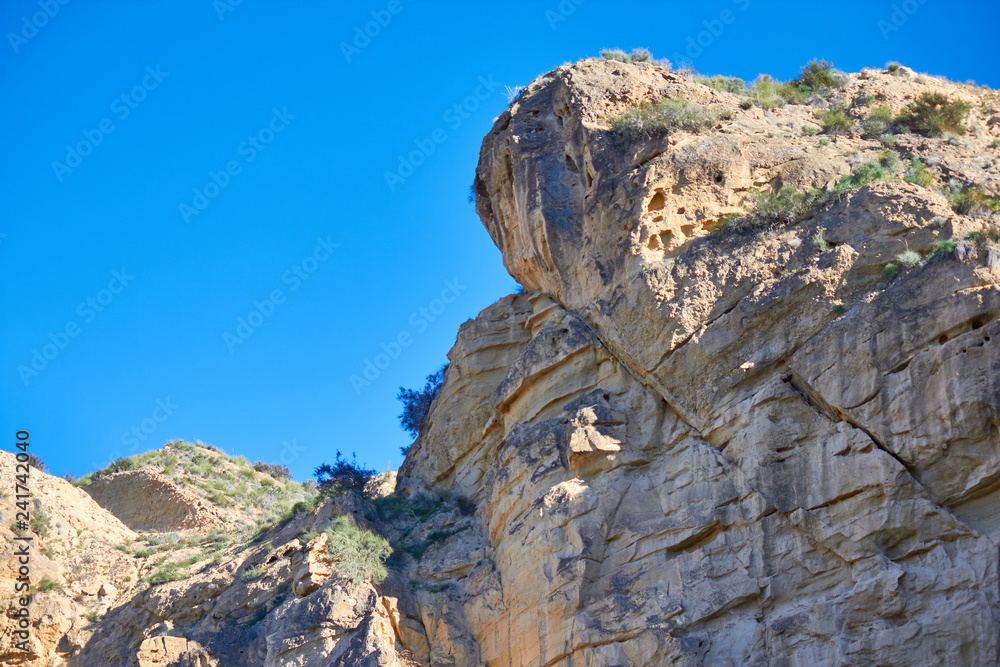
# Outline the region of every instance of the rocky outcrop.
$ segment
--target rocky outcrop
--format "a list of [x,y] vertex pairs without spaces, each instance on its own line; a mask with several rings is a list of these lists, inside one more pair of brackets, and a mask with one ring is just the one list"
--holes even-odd
[[[911,183],[871,132],[812,137],[824,101],[763,111],[655,64],[589,60],[551,72],[531,84],[496,121],[483,145],[474,185],[479,216],[526,294],[507,295],[461,326],[442,385],[398,474],[370,480],[365,501],[351,492],[314,510],[282,484],[284,502],[221,511],[210,499],[219,488],[182,474],[162,476],[177,451],[213,471],[223,460],[179,443],[159,466],[101,477],[84,492],[43,474],[34,487],[52,522],[32,566],[32,585],[50,580],[35,599],[31,653],[0,653],[4,665],[399,665],[576,667],[582,665],[996,665],[1000,656],[1000,513],[1000,219],[956,212],[940,190]],[[970,184],[996,195],[1000,117],[996,93],[903,71],[855,73],[834,97],[856,116],[872,97],[898,111],[924,91],[972,102],[964,138],[897,134],[893,152],[928,164],[934,187]],[[825,189],[868,159],[882,159],[891,176],[851,190],[763,234],[725,236],[717,231],[751,191]],[[611,133],[610,116],[664,96],[681,97],[718,113],[719,123],[698,134],[676,131],[623,144]],[[393,542],[389,576],[378,587],[345,578],[323,532],[342,514]],[[234,458],[220,477],[253,479],[264,495],[278,485]],[[0,582],[12,583],[17,567],[9,547],[0,563]],[[285,512],[278,523],[254,527],[270,508]],[[10,614],[0,618],[5,652],[14,626]],[[14,506],[0,497],[5,532]],[[0,454],[0,473],[11,476],[12,457]]]
[[164,532],[188,529],[205,529],[222,527],[226,521],[224,513],[215,506],[197,495],[180,487],[165,476],[149,470],[121,471],[98,479],[82,488],[104,508],[134,530]]
[[[576,665],[839,664],[934,665],[997,664],[1000,620],[996,510],[1000,480],[1000,248],[961,241],[994,223],[954,212],[943,195],[899,181],[869,184],[771,234],[722,238],[709,233],[750,189],[827,187],[881,145],[861,136],[837,137],[826,147],[802,135],[801,126],[816,122],[809,107],[740,111],[735,99],[653,65],[586,61],[538,79],[500,116],[484,142],[476,178],[477,209],[512,275],[535,294],[502,299],[461,328],[442,388],[399,476],[408,495],[456,493],[476,501],[475,522],[457,535],[449,531],[408,570],[413,580],[440,582],[415,596],[432,664]],[[868,73],[852,76],[845,97],[879,86],[896,91],[887,101],[912,99],[923,85],[976,101],[973,135],[959,142],[900,134],[895,149],[935,160],[948,175],[989,188],[996,166],[983,170],[977,156],[997,133],[995,104],[971,88]],[[618,150],[609,133],[608,115],[667,94],[728,111],[715,129],[700,135],[677,132]],[[886,278],[882,269],[905,249],[927,257],[943,238],[967,250]]]
[[[24,542],[15,542],[12,527],[17,521],[14,482],[18,473],[14,455],[0,451],[0,479],[9,484],[0,497],[0,592],[0,664],[34,666],[59,664],[89,639],[94,627],[85,617],[85,613],[99,613],[118,603],[121,588],[126,588],[125,578],[137,578],[137,570],[132,558],[118,550],[117,546],[135,537],[134,533],[119,520],[105,511],[89,496],[65,480],[32,470],[27,485],[32,495],[28,512],[35,520],[23,535],[30,538],[28,583],[34,599],[30,607],[29,652],[15,648],[15,631],[19,629],[16,614],[20,608],[14,585],[22,582],[19,571],[23,563],[17,551]],[[44,580],[45,590],[38,590]]]

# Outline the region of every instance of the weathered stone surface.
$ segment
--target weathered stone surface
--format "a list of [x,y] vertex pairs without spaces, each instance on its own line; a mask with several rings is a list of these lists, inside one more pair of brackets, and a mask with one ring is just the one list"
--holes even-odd
[[[998,654],[997,502],[1000,491],[1000,272],[985,252],[967,245],[953,257],[912,268],[886,286],[881,269],[906,248],[928,256],[935,241],[983,231],[991,221],[956,214],[940,194],[907,182],[869,184],[773,235],[719,239],[707,233],[751,188],[828,187],[851,168],[853,152],[880,148],[862,138],[819,147],[813,139],[776,130],[815,122],[808,107],[741,113],[700,136],[679,132],[618,151],[608,134],[607,115],[666,94],[727,110],[736,100],[649,64],[586,61],[540,78],[499,118],[484,142],[475,184],[478,211],[512,275],[535,295],[506,298],[461,328],[443,387],[402,470],[400,484],[411,496],[449,490],[477,500],[474,526],[428,549],[410,577],[441,582],[417,596],[434,664],[590,665],[841,664],[932,665],[997,664]],[[939,152],[965,180],[990,188],[970,159],[992,136],[980,133],[963,146],[904,134],[898,140],[919,157]],[[869,73],[897,111],[919,84]],[[959,98],[979,99],[968,90],[936,80],[927,85]],[[846,95],[858,95],[861,77],[853,76]]]
[[163,475],[147,470],[134,470],[115,473],[96,480],[83,488],[104,508],[134,530],[166,532],[187,529],[220,527],[226,523],[226,516],[215,506],[193,493],[182,488]]

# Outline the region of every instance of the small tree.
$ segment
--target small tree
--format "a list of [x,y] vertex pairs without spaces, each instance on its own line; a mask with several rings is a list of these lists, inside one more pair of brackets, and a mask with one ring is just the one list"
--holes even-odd
[[33,467],[42,472],[47,472],[48,468],[46,464],[35,454],[28,454],[28,464]]
[[[442,386],[444,374],[448,367],[446,363],[440,370],[427,376],[423,390],[400,388],[397,397],[403,404],[403,410],[398,417],[402,428],[408,432],[415,438],[419,435],[420,426],[434,398]],[[400,449],[405,456],[410,447],[404,447]]]
[[323,463],[315,469],[315,475],[320,493],[326,496],[340,495],[352,491],[362,493],[368,480],[376,474],[375,470],[365,468],[357,463],[356,454],[352,453],[352,458],[349,462],[338,449],[334,465]]

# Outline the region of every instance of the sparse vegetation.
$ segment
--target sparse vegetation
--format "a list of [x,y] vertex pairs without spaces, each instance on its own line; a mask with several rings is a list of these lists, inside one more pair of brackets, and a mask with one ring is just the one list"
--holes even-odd
[[109,466],[73,483],[79,486],[107,476],[117,471],[161,467],[161,472],[181,487],[193,492],[219,507],[235,510],[235,522],[242,527],[269,526],[293,516],[289,511],[296,503],[308,500],[316,495],[317,489],[312,485],[307,489],[291,479],[287,466],[260,462],[252,465],[243,457],[230,457],[217,448],[201,443],[192,444],[172,440],[163,448],[119,459]]
[[36,591],[39,593],[44,593],[56,590],[62,590],[62,585],[47,576],[43,576],[36,586]]
[[902,72],[900,63],[891,61],[886,64],[886,72],[895,76],[901,76]]
[[892,281],[896,278],[900,271],[899,266],[894,263],[888,263],[884,268],[882,272],[883,277],[887,283]]
[[818,90],[822,88],[842,88],[846,86],[849,80],[847,76],[834,68],[833,64],[825,60],[814,60],[802,68],[799,77],[793,82],[799,85],[807,87],[811,90]]
[[1000,199],[990,196],[975,186],[969,186],[954,190],[949,196],[949,202],[953,210],[961,214],[970,216],[974,218],[982,217],[991,213],[1000,212]]
[[603,49],[600,54],[603,59],[617,61],[625,63],[630,63],[647,62],[659,65],[667,68],[671,68],[671,64],[669,60],[665,59],[655,59],[649,50],[642,48],[633,49],[631,53],[627,53],[620,49]]
[[904,178],[905,182],[912,183],[925,187],[929,187],[934,179],[928,171],[925,163],[918,158],[914,158],[911,163]]
[[823,132],[829,134],[844,132],[850,132],[854,126],[854,120],[841,108],[829,109],[831,110],[817,112],[817,116],[821,123]]
[[933,93],[925,92],[920,95],[915,102],[911,103],[900,117],[899,121],[905,124],[911,130],[929,136],[939,136],[945,133],[964,134],[967,130],[963,123],[965,117],[971,108],[969,103],[958,100],[952,101],[945,94],[937,92]]
[[928,256],[928,262],[934,262],[942,260],[952,255],[958,243],[953,239],[940,239],[935,241]]
[[801,215],[819,203],[825,201],[825,194],[817,189],[801,193],[788,185],[777,192],[754,192],[743,202],[749,206],[746,214],[729,216],[712,231],[715,235],[743,234],[773,230],[791,224]]
[[43,472],[47,472],[48,468],[46,464],[36,455],[32,453],[28,453],[28,465],[38,470]]
[[355,526],[347,516],[341,516],[325,531],[328,539],[327,548],[339,574],[356,585],[368,580],[377,585],[381,584],[387,574],[385,562],[393,551],[389,542],[380,536]]
[[624,152],[630,144],[642,138],[658,138],[677,130],[697,132],[712,126],[718,121],[715,113],[697,104],[690,103],[682,98],[665,98],[654,104],[645,104],[627,110],[609,119],[619,150]]
[[279,464],[272,464],[259,461],[253,464],[253,469],[259,472],[280,480],[286,479],[290,479],[292,476],[287,466]]
[[839,181],[835,188],[836,193],[841,195],[851,191],[869,183],[884,179],[887,175],[885,168],[878,161],[868,161],[855,168],[850,175],[846,176]]
[[744,80],[736,77],[718,75],[710,77],[696,76],[695,81],[719,91],[739,95],[743,95],[746,90],[746,84]]
[[811,126],[803,126],[802,131],[805,136],[815,136],[819,133],[819,129]]
[[752,82],[747,90],[748,98],[763,108],[763,109],[768,110],[786,105],[786,100],[779,95],[779,83],[768,75],[761,75]]
[[[443,384],[444,375],[448,367],[447,363],[442,368],[426,377],[423,389],[408,389],[400,387],[396,398],[403,403],[403,410],[398,416],[402,428],[415,438],[419,435],[420,427],[435,397]],[[408,453],[409,447],[400,448],[404,456]]]
[[878,153],[877,160],[880,166],[888,170],[893,170],[899,164],[899,158],[896,153],[887,149],[884,149]]
[[263,566],[255,566],[257,567],[250,568],[244,571],[241,575],[241,580],[245,583],[253,580],[258,578],[264,573],[266,568]]
[[368,480],[376,474],[375,470],[365,468],[357,463],[356,455],[352,454],[352,458],[349,462],[338,449],[333,466],[324,462],[314,470],[320,494],[324,496],[332,496],[341,495],[349,492],[362,493]]
[[51,524],[50,519],[41,507],[38,507],[32,514],[29,524],[31,531],[42,537],[47,537],[49,533],[49,529]]
[[100,621],[102,617],[100,613],[96,610],[91,610],[85,613],[85,617],[88,621],[92,623],[96,623]]

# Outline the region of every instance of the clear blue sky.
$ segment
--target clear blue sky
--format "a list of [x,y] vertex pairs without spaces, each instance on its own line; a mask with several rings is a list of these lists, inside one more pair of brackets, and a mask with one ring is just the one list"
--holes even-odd
[[[895,60],[923,72],[1000,87],[996,40],[999,3],[950,1],[804,3],[755,0],[635,3],[571,0],[527,3],[192,1],[5,0],[0,7],[0,77],[2,133],[0,251],[3,321],[0,370],[0,427],[10,451],[16,429],[31,430],[32,448],[57,473],[86,473],[116,457],[161,446],[168,439],[200,440],[254,460],[285,461],[300,480],[340,448],[373,468],[397,467],[409,438],[396,423],[398,386],[416,386],[443,363],[460,324],[515,287],[467,198],[481,140],[506,105],[503,85],[521,85],[563,63],[598,54],[601,47],[648,47],[658,57],[689,60],[699,71],[752,78],[762,72],[789,79],[811,58],[825,58],[850,71]],[[355,387],[350,380],[402,333],[408,342],[369,385]],[[419,164],[388,184],[385,172],[399,170],[399,156],[419,150]],[[369,22],[374,37],[354,40]]]

